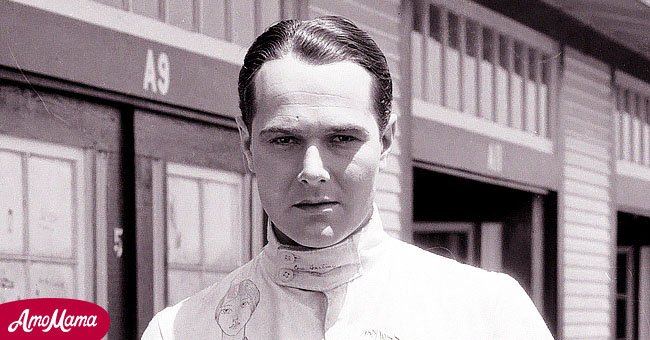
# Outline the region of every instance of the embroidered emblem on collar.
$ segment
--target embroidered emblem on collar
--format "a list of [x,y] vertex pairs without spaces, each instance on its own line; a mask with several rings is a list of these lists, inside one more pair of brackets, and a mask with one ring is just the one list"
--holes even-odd
[[233,282],[227,292],[221,299],[215,310],[215,320],[222,331],[222,339],[232,339],[247,340],[245,333],[245,328],[256,308],[260,300],[260,292],[256,285],[248,278],[237,283]]
[[371,330],[367,330],[362,333],[361,339],[385,340],[397,340],[401,339],[396,336],[391,336],[379,330],[373,329]]

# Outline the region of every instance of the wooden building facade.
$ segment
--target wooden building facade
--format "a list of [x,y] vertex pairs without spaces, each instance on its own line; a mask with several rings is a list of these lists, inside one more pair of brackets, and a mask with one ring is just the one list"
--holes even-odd
[[[614,4],[604,0],[524,1],[520,4],[475,0],[336,0],[173,0],[15,0],[1,2],[0,57],[0,292],[0,302],[32,297],[59,296],[90,300],[108,309],[112,320],[108,338],[138,338],[155,312],[214,282],[258,253],[265,243],[264,213],[257,197],[255,179],[244,169],[234,117],[238,115],[236,83],[245,50],[266,27],[283,18],[310,18],[329,14],[346,16],[370,33],[387,56],[394,82],[394,110],[399,115],[397,141],[385,172],[380,175],[376,199],[386,231],[394,236],[464,262],[513,275],[529,293],[558,339],[650,339],[650,110],[650,47],[636,44],[650,37],[650,24],[637,17],[650,14],[650,7],[634,0]],[[608,33],[618,19],[625,22],[629,36]]]

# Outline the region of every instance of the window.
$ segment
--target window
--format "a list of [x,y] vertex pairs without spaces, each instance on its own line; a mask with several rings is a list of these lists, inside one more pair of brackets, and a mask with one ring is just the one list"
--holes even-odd
[[28,298],[49,297],[62,297],[92,300],[93,294],[92,284],[87,277],[91,274],[93,254],[87,249],[93,249],[90,226],[86,224],[85,168],[84,153],[78,149],[26,140],[0,135],[0,212],[0,285],[2,289],[0,303]]
[[487,120],[499,125],[545,138],[549,137],[549,114],[554,76],[558,58],[551,57],[559,52],[555,42],[528,28],[470,2],[446,2],[439,0],[421,0],[414,3],[414,26],[411,33],[413,95],[415,99]]
[[614,118],[616,136],[616,151],[618,160],[647,167],[650,167],[650,85],[621,72],[616,72],[616,84],[615,88],[616,102],[616,112]]
[[167,162],[166,171],[166,196],[167,304],[171,305],[196,292],[220,280],[224,276],[242,264],[249,258],[243,248],[243,207],[249,200],[243,196],[244,175],[226,171],[190,166]]
[[246,0],[205,0],[201,1],[189,0],[132,0],[128,1],[112,0],[94,0],[97,2],[102,3],[161,21],[186,30],[200,33],[211,37],[228,41],[241,45],[247,45],[251,44],[257,33],[261,33],[265,28],[280,20],[283,11],[289,12],[293,11],[292,3],[286,0],[266,0],[262,1]]

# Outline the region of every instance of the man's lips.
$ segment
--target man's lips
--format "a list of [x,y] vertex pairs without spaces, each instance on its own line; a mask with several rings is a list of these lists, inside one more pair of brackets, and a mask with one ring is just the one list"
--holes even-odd
[[301,202],[294,204],[294,207],[301,209],[307,210],[320,209],[330,208],[333,207],[339,203],[335,201],[301,201]]

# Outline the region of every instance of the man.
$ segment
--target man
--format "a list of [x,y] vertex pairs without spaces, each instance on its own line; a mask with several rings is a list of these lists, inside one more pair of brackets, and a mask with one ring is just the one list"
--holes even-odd
[[396,117],[391,113],[392,85],[385,57],[369,36],[349,21],[339,17],[326,17],[307,21],[286,21],[278,23],[260,36],[248,51],[239,78],[241,119],[237,119],[243,151],[248,167],[257,177],[262,204],[270,219],[268,244],[260,254],[220,282],[161,312],[152,320],[143,339],[509,339],[547,339],[552,338],[537,310],[518,283],[507,275],[488,272],[452,261],[389,237],[383,230],[377,209],[373,204],[377,174],[385,163],[394,139]]

